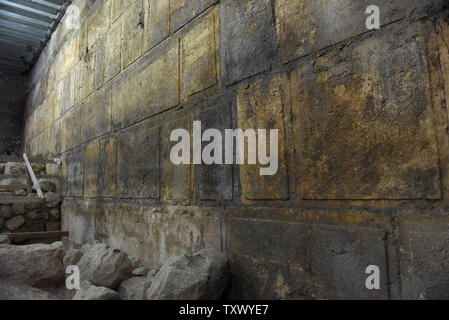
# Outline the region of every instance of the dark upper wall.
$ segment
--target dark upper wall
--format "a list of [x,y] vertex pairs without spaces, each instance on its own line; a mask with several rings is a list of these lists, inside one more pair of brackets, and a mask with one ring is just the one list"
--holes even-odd
[[27,94],[28,78],[24,76],[4,75],[0,75],[0,155],[5,154],[20,155],[23,137],[23,116],[25,107],[25,103]]

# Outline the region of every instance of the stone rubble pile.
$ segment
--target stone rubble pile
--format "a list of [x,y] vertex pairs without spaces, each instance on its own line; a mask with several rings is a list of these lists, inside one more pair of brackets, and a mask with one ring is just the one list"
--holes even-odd
[[[50,245],[44,244],[38,244],[19,246],[10,245],[6,240],[0,247],[0,300],[45,300],[62,299],[85,300],[171,300],[185,299],[189,300],[204,299],[213,300],[221,297],[230,280],[228,260],[224,254],[212,249],[204,249],[192,255],[172,255],[160,268],[153,268],[140,262],[136,257],[130,257],[125,253],[99,242],[89,243],[80,248],[76,248],[73,244],[57,242]],[[66,290],[65,285],[65,270],[68,265],[78,265],[80,273],[80,290]]]

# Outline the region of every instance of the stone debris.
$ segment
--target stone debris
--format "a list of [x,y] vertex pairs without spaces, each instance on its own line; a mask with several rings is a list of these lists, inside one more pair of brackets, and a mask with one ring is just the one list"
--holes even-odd
[[212,249],[203,249],[197,253],[190,255],[173,255],[165,262],[154,278],[151,286],[147,293],[147,298],[151,300],[215,300],[220,298],[230,279],[229,274],[228,260],[224,254]]
[[94,285],[88,281],[83,281],[80,286],[80,288],[73,297],[72,300],[120,300],[120,295],[116,292],[108,288],[104,287],[99,287]]
[[13,218],[12,218],[5,223],[7,229],[12,232],[17,230],[24,225],[25,221],[24,217],[22,216],[17,216]]
[[127,254],[116,249],[109,248],[105,244],[100,243],[92,245],[85,253],[77,264],[80,270],[80,276],[83,281],[88,281],[97,286],[103,286],[115,290],[123,280],[131,277],[133,268],[132,269],[132,264]]
[[56,193],[52,192],[48,192],[44,194],[44,198],[45,206],[48,208],[53,208],[58,207],[61,202],[61,197]]
[[122,281],[118,289],[118,292],[122,300],[146,300],[146,292],[150,287],[152,283],[153,277],[133,277],[126,280]]
[[70,249],[68,250],[67,250],[64,256],[63,261],[64,268],[67,268],[67,266],[74,265],[76,265],[80,260],[83,254],[81,250],[79,249]]
[[10,240],[8,236],[6,235],[0,235],[0,245],[5,244],[10,244]]
[[64,248],[61,242],[56,242],[50,245],[42,244],[26,245],[22,246],[4,245],[0,246],[0,278],[6,278],[19,281],[32,286],[42,287],[57,286],[64,282],[65,272],[63,265]]
[[146,275],[147,271],[145,268],[141,267],[137,268],[132,271],[132,275],[136,277],[142,277]]
[[7,279],[0,279],[0,300],[58,300],[57,297],[47,292],[18,281]]

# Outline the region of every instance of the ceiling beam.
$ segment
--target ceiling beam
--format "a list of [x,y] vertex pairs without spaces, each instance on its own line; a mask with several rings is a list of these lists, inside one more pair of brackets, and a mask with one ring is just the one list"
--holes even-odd
[[58,13],[58,9],[55,8],[50,6],[45,5],[33,0],[14,0],[13,2],[20,5],[36,10],[44,12],[48,14],[55,15],[55,17]]
[[9,15],[7,15],[3,13],[5,11],[1,10],[0,11],[0,18],[4,20],[9,21],[28,26],[45,31],[52,25],[48,24],[38,23],[35,22],[31,19],[27,20],[25,20],[29,18],[23,17],[17,17]]
[[56,16],[49,17],[42,12],[38,13],[26,10],[16,7],[7,4],[7,2],[0,2],[0,9],[16,14],[22,16],[31,18],[49,23],[52,23]]
[[17,23],[0,19],[0,27],[4,27],[3,28],[12,30],[25,33],[29,35],[34,36],[40,38],[44,38],[47,34],[47,32],[43,30],[37,29],[32,27]]

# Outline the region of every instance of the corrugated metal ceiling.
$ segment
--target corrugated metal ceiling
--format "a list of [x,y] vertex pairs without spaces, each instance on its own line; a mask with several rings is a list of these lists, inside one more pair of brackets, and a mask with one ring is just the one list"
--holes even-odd
[[0,0],[0,72],[7,74],[24,74],[29,71],[50,38],[53,32],[64,14],[66,7],[70,4],[71,0]]

